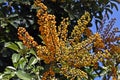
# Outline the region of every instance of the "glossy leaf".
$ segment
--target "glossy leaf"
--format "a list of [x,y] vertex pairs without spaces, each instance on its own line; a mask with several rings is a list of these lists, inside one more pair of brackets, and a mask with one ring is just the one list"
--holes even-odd
[[23,49],[24,47],[23,43],[21,42],[14,42],[20,47],[18,48]]
[[13,70],[15,71],[17,69],[11,66],[7,66],[6,69]]
[[21,58],[19,61],[19,66],[21,69],[25,69],[24,68],[27,62],[25,58]]
[[16,54],[16,53],[12,55],[12,61],[13,63],[17,63],[20,58],[20,54]]
[[32,78],[32,76],[29,76],[31,75],[23,71],[20,70],[16,72],[16,74],[20,79],[25,80],[31,80]]
[[7,44],[6,42],[4,46],[13,50],[17,52],[18,52],[19,48],[16,44],[12,42],[8,42]]
[[30,49],[29,53],[35,55],[36,54],[34,50],[32,49]]
[[31,57],[29,63],[30,66],[36,64],[38,60],[34,57]]

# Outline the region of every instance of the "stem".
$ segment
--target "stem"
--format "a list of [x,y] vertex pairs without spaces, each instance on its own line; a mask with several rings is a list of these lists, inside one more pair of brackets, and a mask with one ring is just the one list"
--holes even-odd
[[36,73],[38,80],[41,80],[39,74],[39,72]]

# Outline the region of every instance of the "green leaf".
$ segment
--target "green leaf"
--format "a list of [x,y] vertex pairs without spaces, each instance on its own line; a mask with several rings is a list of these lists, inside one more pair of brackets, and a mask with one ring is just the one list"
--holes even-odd
[[106,11],[110,13],[111,14],[113,14],[112,10],[108,8],[106,8]]
[[21,58],[19,62],[19,65],[21,69],[24,69],[25,65],[26,65],[27,61],[25,58]]
[[25,80],[32,80],[32,76],[30,76],[30,74],[23,71],[20,71],[20,70],[16,72],[16,74],[20,79]]
[[59,73],[60,72],[60,68],[56,68],[56,66],[54,69],[55,73]]
[[30,49],[29,53],[33,54],[34,56],[36,54],[34,50],[32,49]]
[[15,71],[17,69],[11,66],[8,66],[7,65],[6,70],[10,70]]
[[5,26],[9,25],[7,23],[3,23],[2,22],[1,27],[5,28]]
[[18,52],[19,47],[14,43],[12,42],[8,42],[7,44],[6,42],[4,46],[13,50],[17,52]]
[[11,21],[8,21],[10,24],[16,28],[19,26],[17,24],[13,24],[15,23]]
[[15,76],[15,72],[11,72],[10,76],[11,74],[11,77],[13,77]]
[[13,63],[17,63],[20,58],[20,54],[16,54],[16,53],[12,55],[12,61]]
[[26,48],[22,48],[24,49],[20,49],[19,52],[21,55],[26,55],[27,54],[29,50]]
[[37,72],[44,70],[45,69],[41,66],[37,66],[37,67],[32,69],[32,71],[36,73]]
[[15,18],[13,17],[17,18],[18,16],[18,14],[11,14],[11,16],[10,14],[8,18],[10,19],[11,18]]
[[43,37],[40,35],[38,35],[39,38],[43,40]]
[[0,0],[0,3],[4,2],[6,0]]
[[115,7],[115,8],[118,12],[118,6],[114,3],[111,2],[111,8]]
[[31,57],[29,63],[30,66],[36,64],[38,60],[34,57]]
[[37,69],[42,70],[44,70],[44,67],[41,66],[37,66]]
[[21,42],[14,42],[20,47],[18,48],[23,49],[24,47],[23,43]]

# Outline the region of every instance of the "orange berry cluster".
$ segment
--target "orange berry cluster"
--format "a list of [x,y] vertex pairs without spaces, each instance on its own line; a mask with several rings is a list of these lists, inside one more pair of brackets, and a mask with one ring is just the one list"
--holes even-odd
[[[56,25],[54,24],[56,24],[55,17],[54,15],[48,14],[47,10],[46,12],[47,7],[42,3],[38,0],[36,0],[35,3],[36,5],[40,7],[40,8],[37,13],[38,21],[39,26],[40,24],[39,30],[43,40],[46,46],[45,45],[46,51],[47,49],[49,53],[47,54],[42,54],[45,53],[47,53],[43,51],[44,50],[41,51],[40,51],[42,48],[42,46],[40,50],[40,47],[38,48],[37,53],[39,57],[45,60],[46,63],[50,63],[50,62],[54,61],[55,57],[54,59],[55,53],[57,53],[57,52],[59,48],[59,40],[56,29]],[[42,51],[44,52],[42,53]],[[40,55],[44,55],[42,56]],[[42,57],[44,56],[44,58]],[[47,59],[48,57],[48,61]]]
[[36,47],[38,45],[36,41],[33,40],[35,39],[31,36],[29,34],[26,30],[25,28],[21,27],[19,27],[18,30],[18,38],[23,41],[23,44],[28,48]]
[[[72,31],[70,36],[68,36],[68,32],[67,28],[69,24],[68,19],[69,18],[63,19],[58,27],[58,31],[56,28],[56,25],[55,16],[50,14],[47,11],[47,7],[40,1],[42,0],[36,0],[35,3],[36,6],[40,8],[39,9],[37,12],[38,21],[40,34],[45,45],[44,46],[36,44],[38,43],[36,42],[35,42],[33,37],[28,34],[28,32],[26,32],[25,28],[19,27],[18,29],[18,33],[19,39],[23,41],[24,45],[25,45],[29,48],[35,47],[36,48],[36,52],[39,58],[45,62],[47,64],[52,64],[55,66],[57,61],[58,62],[62,65],[61,66],[60,68],[59,66],[60,72],[58,72],[64,75],[68,78],[70,78],[74,80],[75,77],[84,78],[82,77],[88,78],[87,75],[81,68],[86,67],[93,66],[96,70],[98,67],[98,61],[105,62],[104,60],[112,60],[113,58],[112,56],[111,58],[111,53],[116,53],[118,57],[117,58],[116,57],[117,61],[119,57],[119,62],[120,62],[120,56],[119,56],[120,52],[120,48],[117,44],[117,46],[113,45],[109,45],[109,48],[106,48],[106,46],[111,40],[110,38],[107,43],[104,41],[111,37],[108,36],[110,35],[104,34],[107,35],[107,38],[104,38],[104,35],[97,33],[96,32],[93,36],[90,30],[87,26],[90,21],[90,15],[87,11],[77,22],[77,24]],[[43,74],[42,80],[52,79],[52,78],[55,74],[51,67],[48,71]],[[81,40],[81,39],[83,35],[87,35],[87,39],[83,40]],[[94,46],[95,48],[95,50],[93,54],[90,53],[91,49],[92,51]],[[117,41],[120,40],[120,38],[116,37]],[[118,31],[116,28],[114,31]],[[115,71],[112,70],[114,73],[115,75]],[[109,34],[109,31],[105,31],[108,32]]]
[[52,68],[48,68],[50,69],[44,73],[42,77],[42,80],[52,80],[55,75],[54,70],[53,72]]

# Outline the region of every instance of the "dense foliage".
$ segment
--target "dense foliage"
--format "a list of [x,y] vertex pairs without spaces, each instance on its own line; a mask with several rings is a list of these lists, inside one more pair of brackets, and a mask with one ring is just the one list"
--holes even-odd
[[[99,0],[100,1],[90,0],[42,0],[44,1],[38,0],[15,0],[9,1],[3,2],[5,1],[0,2],[0,60],[0,64],[1,70],[0,79],[5,80],[14,80],[18,79],[29,80],[68,80],[92,80],[96,77],[102,77],[103,80],[107,80],[111,79],[116,80],[119,78],[119,74],[120,52],[120,41],[119,30],[116,26],[114,28],[115,18],[110,20],[107,25],[106,21],[107,21],[109,17],[109,13],[113,13],[111,9],[115,7],[118,11],[117,3],[119,3],[118,0],[107,0],[103,1]],[[95,16],[96,22],[96,26],[97,32],[93,34],[89,27],[93,26],[92,25],[91,21]],[[103,10],[107,15],[102,15]]]

